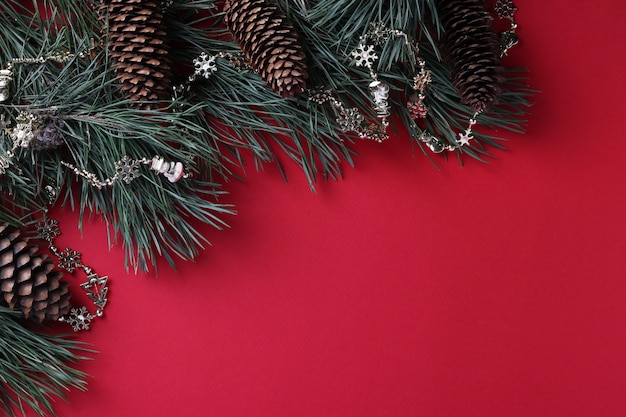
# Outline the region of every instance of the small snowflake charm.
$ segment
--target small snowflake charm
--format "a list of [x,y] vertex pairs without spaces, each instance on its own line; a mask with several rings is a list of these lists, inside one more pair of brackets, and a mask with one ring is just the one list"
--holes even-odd
[[498,15],[499,19],[506,19],[513,20],[515,12],[517,11],[517,8],[511,0],[498,0],[495,5],[494,8]]
[[417,91],[424,91],[427,85],[432,82],[432,74],[430,70],[423,69],[419,74],[414,77],[413,82],[413,89]]
[[74,331],[84,330],[88,330],[91,322],[95,318],[87,310],[85,306],[78,308],[72,308],[68,317],[63,320],[72,326]]
[[29,147],[35,136],[34,129],[35,131],[34,125],[36,121],[36,116],[30,113],[23,112],[18,115],[16,119],[17,123],[15,128],[13,128],[9,136],[12,139],[14,146],[26,148]]
[[53,220],[45,217],[39,221],[36,226],[39,238],[50,242],[61,234],[58,225],[58,220]]
[[217,71],[216,58],[215,56],[208,55],[203,51],[193,62],[195,69],[195,76],[202,76],[207,79],[209,78],[211,74]]
[[365,131],[360,134],[361,137],[369,139],[379,143],[381,143],[390,138],[384,129],[377,125],[372,123]]
[[358,131],[361,127],[361,123],[364,121],[365,117],[359,112],[358,108],[350,108],[342,111],[340,117],[336,119],[339,124],[341,130],[345,132],[350,131]]
[[387,28],[384,22],[380,21],[375,23],[374,22],[370,23],[370,28],[367,33],[368,39],[375,45],[381,45],[388,41],[392,32],[391,30]]
[[233,67],[236,71],[241,72],[251,69],[249,64],[247,63],[243,54],[241,53],[232,53],[227,55],[228,60],[228,64]]
[[139,167],[140,161],[130,159],[127,155],[122,160],[115,162],[116,173],[115,178],[120,179],[128,184],[137,178],[141,176],[139,171]]
[[66,249],[59,253],[59,267],[64,269],[71,273],[77,268],[83,267],[81,260],[81,253],[70,248],[66,248]]
[[425,105],[422,100],[414,99],[407,102],[407,108],[409,109],[412,119],[422,119],[426,118],[428,113],[428,109]]
[[366,46],[367,45],[360,44],[353,52],[352,50],[352,55],[356,62],[356,65],[360,67],[364,66],[368,68],[372,68],[374,62],[378,59],[378,55],[374,51],[374,46],[370,45]]
[[471,129],[470,131],[469,129],[462,133],[459,133],[459,137],[458,141],[461,147],[462,146],[469,145],[470,141],[474,138],[471,134]]

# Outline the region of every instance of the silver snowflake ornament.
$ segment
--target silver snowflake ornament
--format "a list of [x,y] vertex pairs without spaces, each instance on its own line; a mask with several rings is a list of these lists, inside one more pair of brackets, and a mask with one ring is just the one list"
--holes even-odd
[[95,318],[87,310],[85,306],[78,308],[72,308],[68,317],[63,320],[72,326],[74,331],[84,330],[88,330],[91,322]]
[[245,59],[245,56],[241,53],[230,53],[226,56],[228,59],[228,64],[236,70],[236,71],[241,72],[252,69],[248,63]]
[[14,146],[26,148],[29,147],[35,136],[34,131],[34,124],[37,118],[33,114],[21,112],[16,119],[17,123],[15,127],[11,130],[10,137],[12,141]]
[[413,89],[417,91],[422,91],[426,88],[427,84],[431,83],[432,81],[432,74],[430,70],[423,70],[413,78]]
[[459,137],[458,142],[460,146],[470,145],[469,144],[473,137],[471,134],[471,130],[467,130],[467,131],[460,133],[459,132]]
[[374,51],[374,46],[368,45],[360,44],[356,49],[352,51],[352,56],[355,60],[357,66],[361,67],[364,66],[368,68],[372,67],[374,62],[378,59],[378,55]]
[[337,118],[337,121],[341,130],[345,132],[350,131],[358,131],[361,127],[361,123],[364,121],[365,117],[359,112],[358,108],[350,108],[342,111],[339,118]]
[[66,249],[59,253],[59,267],[64,269],[71,273],[77,268],[83,267],[81,260],[81,253],[70,248],[66,248]]
[[120,179],[128,184],[137,178],[141,176],[139,170],[139,166],[141,161],[133,160],[126,155],[122,160],[115,162],[116,174],[114,179]]
[[50,242],[60,235],[61,233],[58,226],[58,221],[45,217],[39,221],[36,226],[39,238]]
[[196,76],[202,76],[207,79],[209,78],[211,74],[217,71],[217,66],[215,61],[216,57],[211,55],[207,55],[204,51],[195,59],[193,61]]
[[384,22],[381,21],[373,23],[375,22],[370,23],[370,27],[367,33],[369,39],[372,43],[376,45],[380,45],[388,41],[392,32],[391,30],[387,28]]
[[498,15],[499,19],[508,19],[513,20],[515,12],[518,10],[514,3],[510,0],[498,0],[495,5],[494,8]]
[[381,143],[388,139],[389,139],[389,134],[387,134],[385,130],[379,126],[375,124],[371,124],[362,135],[365,138],[372,140],[376,142]]

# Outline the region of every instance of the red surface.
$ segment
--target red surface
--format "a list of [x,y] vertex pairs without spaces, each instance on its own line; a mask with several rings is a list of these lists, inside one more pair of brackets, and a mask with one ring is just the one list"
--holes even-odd
[[384,144],[359,143],[356,169],[346,168],[344,181],[320,184],[317,195],[310,193],[301,174],[291,166],[289,184],[284,183],[274,168],[227,186],[240,214],[230,219],[231,229],[221,232],[206,229],[213,244],[196,263],[181,264],[178,273],[162,267],[160,277],[126,275],[120,247],[107,252],[104,226],[97,222],[88,225],[81,241],[72,215],[62,218],[63,243],[81,250],[85,261],[111,278],[110,301],[105,318],[83,337],[101,352],[81,368],[90,374],[88,393],[70,392],[70,403],[57,405],[60,416],[368,417],[393,416],[456,417],[590,417],[624,416],[626,384],[626,229],[624,80],[626,7],[618,0],[599,3],[518,0],[521,43],[510,55],[531,70],[533,86],[540,89],[526,135],[508,135],[507,151],[495,151],[496,158],[484,164],[467,159],[464,168],[450,160],[438,171],[419,153],[413,157],[408,138],[396,138]]

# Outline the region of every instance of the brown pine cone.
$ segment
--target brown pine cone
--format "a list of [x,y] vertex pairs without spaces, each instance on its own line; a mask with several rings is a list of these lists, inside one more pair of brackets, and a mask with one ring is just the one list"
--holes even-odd
[[298,34],[288,21],[286,15],[270,0],[226,0],[224,7],[226,25],[241,48],[254,71],[256,71],[272,90],[284,97],[292,97],[296,94],[302,93],[306,88],[307,70],[306,57],[302,46],[299,42]]
[[163,23],[163,14],[161,2],[156,0],[101,0],[99,8],[100,17],[105,23],[104,33],[109,35],[107,46],[115,67],[115,71],[120,84],[121,89],[128,98],[133,101],[137,108],[148,109],[156,108],[156,104],[147,102],[171,99],[171,84],[172,66],[169,56],[166,40],[166,33]]
[[0,304],[22,312],[25,318],[40,322],[47,320],[57,320],[68,313],[70,309],[70,295],[67,282],[61,281],[62,273],[54,268],[54,263],[47,255],[37,253],[37,248],[28,244],[27,240],[21,237],[20,231],[3,223],[0,227]]
[[438,0],[437,9],[444,30],[443,45],[444,56],[452,69],[451,78],[462,99],[462,103],[468,105],[474,112],[483,112],[492,104],[497,104],[497,95],[502,91],[500,86],[504,79],[501,63],[498,37],[492,27],[492,18],[486,10],[484,1],[478,0]]

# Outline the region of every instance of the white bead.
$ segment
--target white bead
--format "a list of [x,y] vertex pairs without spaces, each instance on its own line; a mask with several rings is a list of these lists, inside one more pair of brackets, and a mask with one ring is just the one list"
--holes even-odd
[[173,183],[179,181],[182,177],[184,173],[184,168],[182,163],[177,161],[169,172],[164,173],[164,175],[169,181]]

